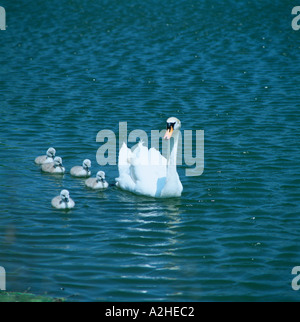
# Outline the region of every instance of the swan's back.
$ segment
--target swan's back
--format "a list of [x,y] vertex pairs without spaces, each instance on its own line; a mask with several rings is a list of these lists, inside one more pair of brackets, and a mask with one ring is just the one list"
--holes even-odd
[[44,156],[39,156],[35,158],[35,162],[37,165],[41,165],[42,164],[46,161],[47,157],[46,155],[42,155]]
[[116,180],[116,185],[122,189],[130,191],[132,191],[133,193],[136,183],[133,179],[130,174],[131,172],[130,167],[131,169],[131,162],[133,155],[131,151],[124,142],[119,152],[119,159],[118,164],[119,176]]
[[44,172],[48,173],[57,174],[64,174],[65,172],[65,168],[63,167],[55,167],[54,163],[46,163],[42,164],[41,170]]
[[70,173],[72,176],[77,177],[87,177],[91,176],[91,171],[89,170],[84,169],[82,166],[75,166],[71,168]]
[[46,155],[42,155],[44,156],[39,156],[35,158],[35,163],[38,165],[47,164],[45,163],[50,163],[54,162],[54,161],[53,157],[50,157]]
[[85,181],[86,188],[87,187],[91,189],[98,190],[102,190],[107,189],[109,185],[108,184],[106,181],[102,182],[101,180],[100,182],[96,179],[98,178],[90,178]]
[[159,196],[165,182],[167,161],[160,153],[160,152],[153,148],[149,149],[140,142],[133,152],[123,143],[119,153],[119,162],[118,166],[119,172],[119,177],[116,178],[117,186],[123,189],[139,194],[157,197]]

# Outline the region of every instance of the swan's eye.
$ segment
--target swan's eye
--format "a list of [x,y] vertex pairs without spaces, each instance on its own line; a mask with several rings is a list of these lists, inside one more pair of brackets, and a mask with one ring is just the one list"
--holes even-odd
[[167,122],[167,130],[170,130],[171,128],[174,129],[175,123],[177,122]]

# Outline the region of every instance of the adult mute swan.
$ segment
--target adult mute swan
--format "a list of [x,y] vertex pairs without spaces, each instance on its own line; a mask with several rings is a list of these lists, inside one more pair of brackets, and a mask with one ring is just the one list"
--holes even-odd
[[[179,134],[179,130],[181,126],[180,120],[174,117],[170,117],[167,121],[167,130],[164,139],[170,140],[168,146],[167,159],[158,151],[154,148],[149,149],[140,142],[135,150],[131,151],[124,142],[119,152],[119,162],[118,164],[119,176],[116,180],[116,186],[122,189],[138,194],[152,197],[161,198],[180,197],[183,189],[183,188],[176,169],[176,164]],[[173,136],[173,140],[169,139]]]
[[71,209],[75,207],[75,203],[70,197],[69,191],[67,190],[62,190],[60,193],[60,195],[52,199],[51,203],[54,208],[59,209]]

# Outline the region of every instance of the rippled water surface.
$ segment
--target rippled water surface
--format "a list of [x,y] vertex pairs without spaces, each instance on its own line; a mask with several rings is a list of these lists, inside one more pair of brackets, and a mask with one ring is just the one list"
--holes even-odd
[[[14,1],[2,0],[0,5],[6,8],[7,29],[0,32],[0,263],[7,271],[7,291],[29,290],[34,293],[65,297],[73,301],[217,301],[245,300],[266,301],[299,300],[300,293],[291,288],[292,268],[300,264],[299,160],[300,56],[300,33],[291,28],[293,2],[287,1],[183,1],[129,0]],[[182,130],[204,130],[204,171],[201,176],[185,176],[186,164],[177,167],[184,188],[182,198],[161,200],[138,196],[118,190],[114,185],[104,192],[94,192],[84,188],[84,180],[71,178],[68,173],[59,178],[43,174],[33,161],[36,156],[44,154],[48,147],[54,146],[68,170],[86,158],[91,158],[93,175],[102,168],[111,184],[118,175],[117,165],[97,165],[96,152],[102,143],[96,141],[97,133],[104,128],[119,133],[119,122],[127,122],[128,132],[140,128],[148,132],[163,129],[168,116],[176,116],[182,121]],[[55,211],[51,206],[51,200],[63,188],[68,188],[77,208],[68,212]]]

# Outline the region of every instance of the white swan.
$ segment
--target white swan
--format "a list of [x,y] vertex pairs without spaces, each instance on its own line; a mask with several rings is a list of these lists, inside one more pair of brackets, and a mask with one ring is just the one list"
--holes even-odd
[[39,156],[35,158],[35,163],[39,165],[41,165],[45,163],[50,163],[54,161],[55,153],[56,155],[56,150],[52,147],[51,147],[47,150],[46,155]]
[[55,162],[42,164],[41,170],[44,172],[54,174],[63,174],[65,173],[65,169],[63,166],[62,162],[62,158],[60,157],[56,157],[55,156],[54,161]]
[[172,117],[167,120],[167,131],[164,138],[169,140],[173,134],[174,140],[168,141],[170,142],[168,150],[167,159],[160,154],[160,152],[153,148],[147,149],[142,142],[139,143],[137,148],[133,151],[130,150],[124,142],[119,153],[119,161],[118,166],[119,172],[119,176],[116,180],[116,185],[120,188],[134,193],[154,197],[161,198],[180,197],[183,189],[183,188],[176,169],[176,163],[179,134],[179,130],[181,126],[181,121],[174,117]]
[[109,184],[105,181],[105,175],[104,171],[98,171],[96,175],[96,178],[90,178],[85,181],[85,185],[89,188],[95,190],[103,190],[107,188],[108,188]]
[[87,177],[91,176],[91,172],[90,170],[91,166],[91,162],[89,159],[85,159],[83,162],[82,166],[75,166],[70,170],[70,174],[75,177]]
[[59,196],[53,198],[51,202],[52,206],[57,209],[71,209],[75,207],[75,203],[70,197],[69,191],[67,190],[62,190]]

